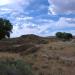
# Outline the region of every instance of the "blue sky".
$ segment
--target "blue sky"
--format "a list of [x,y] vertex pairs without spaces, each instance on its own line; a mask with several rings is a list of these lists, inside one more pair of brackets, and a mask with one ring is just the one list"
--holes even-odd
[[0,0],[0,17],[5,18],[10,20],[13,25],[13,34],[12,32],[11,37],[16,37],[26,34],[34,34],[42,36],[50,36],[55,35],[55,33],[59,31],[64,32],[69,32],[73,34],[74,36],[75,34],[75,0],[64,0],[66,1],[62,0]]

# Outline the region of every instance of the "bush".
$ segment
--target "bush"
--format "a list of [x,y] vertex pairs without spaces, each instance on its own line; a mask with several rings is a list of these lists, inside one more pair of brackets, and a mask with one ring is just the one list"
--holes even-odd
[[18,60],[8,59],[0,59],[0,75],[33,75],[31,70],[31,66],[27,64],[22,60]]

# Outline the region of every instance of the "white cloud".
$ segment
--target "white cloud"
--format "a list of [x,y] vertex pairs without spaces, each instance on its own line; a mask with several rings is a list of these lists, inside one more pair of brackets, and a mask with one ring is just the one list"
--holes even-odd
[[0,6],[9,5],[15,4],[18,5],[16,4],[23,5],[29,5],[32,0],[0,0]]
[[72,24],[73,22],[75,25],[75,18],[67,18],[66,21]]
[[10,4],[11,2],[11,0],[0,0],[0,6]]
[[25,22],[22,26],[22,28],[19,28],[19,25],[14,26],[13,30],[13,34],[12,32],[11,37],[16,37],[17,36],[18,37],[25,34],[38,34],[38,29],[36,28],[33,29],[28,27],[30,25],[31,27],[31,23],[26,24]]
[[[33,0],[0,0],[0,15],[2,15],[4,13],[4,14],[7,14],[7,13],[11,12],[12,15],[15,12],[16,14],[25,13],[25,9],[27,8],[27,6],[29,6]],[[4,2],[8,2],[8,4],[7,3],[6,4]],[[2,4],[3,2],[4,4]],[[2,4],[2,5],[1,4]]]
[[75,24],[74,23],[70,23],[68,22],[72,20],[70,19],[74,20],[71,18],[69,18],[61,17],[57,23],[56,21],[56,25],[58,28],[71,27],[75,27]]
[[[36,34],[44,36],[54,35],[57,31],[63,31],[64,28],[73,27],[75,27],[75,19],[73,18],[68,18],[62,17],[57,21],[50,20],[48,19],[43,19],[45,18],[41,19],[42,18],[37,15],[35,15],[39,17],[37,20],[36,17],[32,17],[36,14],[32,14],[32,16],[28,16],[29,13],[35,13],[34,11],[36,10],[32,9],[33,10],[29,12],[25,9],[31,4],[31,2],[35,0],[11,0],[11,3],[5,4],[2,6],[0,4],[0,17],[2,16],[7,18],[12,22],[13,22],[14,27],[13,30],[13,34],[12,32],[11,37],[14,37],[26,34]],[[50,5],[49,8],[49,13],[52,13],[54,15],[61,13],[66,13],[70,14],[68,13],[74,13],[75,11],[75,7],[74,9],[75,3],[75,1],[73,0],[64,0],[66,1],[62,0],[48,0]],[[42,10],[47,8],[47,7],[45,8],[45,6],[41,6],[40,8],[40,4],[38,9],[35,7],[40,14],[39,8],[41,10]],[[70,29],[69,31],[67,29],[64,31],[70,32],[73,32],[73,35],[75,31]],[[41,15],[43,15],[42,13]]]
[[15,18],[19,21],[20,20],[24,21],[22,20],[29,20],[33,19],[33,17],[27,16],[23,17],[19,17]]
[[49,4],[50,4],[49,9],[50,13],[52,13],[54,15],[61,13],[62,15],[62,13],[67,14],[75,13],[75,0],[64,0],[66,1],[62,0],[48,0]]
[[[75,23],[69,23],[67,20],[71,21],[68,19],[72,19],[70,18],[61,17],[58,21],[54,21],[48,20],[48,22],[44,24],[43,25],[40,29],[41,30],[40,33],[44,32],[44,34],[40,34],[44,36],[55,35],[55,33],[59,31],[64,32],[70,32],[75,35],[75,30],[71,29],[71,28],[75,28]],[[69,31],[68,28],[70,28],[70,29]]]
[[[25,34],[36,34],[41,36],[49,36],[49,35],[54,35],[56,32],[58,32],[58,31],[63,31],[63,32],[71,32],[72,33],[75,34],[75,30],[72,30],[70,29],[70,30],[67,30],[67,28],[71,28],[72,27],[72,28],[75,28],[75,24],[74,23],[70,23],[65,20],[69,20],[70,18],[65,18],[65,17],[61,18],[58,21],[52,21],[53,20],[39,19],[40,21],[43,21],[38,24],[36,24],[32,22],[30,22],[26,20],[25,21],[22,21],[22,25],[19,24],[19,22],[17,22],[18,24],[16,24],[16,26],[15,25],[13,30],[13,34],[11,34],[11,37],[16,37],[16,36],[20,36]],[[65,28],[66,30],[64,30]],[[45,22],[43,23],[43,22]],[[26,22],[25,22],[26,21]],[[18,33],[18,34],[17,34]]]

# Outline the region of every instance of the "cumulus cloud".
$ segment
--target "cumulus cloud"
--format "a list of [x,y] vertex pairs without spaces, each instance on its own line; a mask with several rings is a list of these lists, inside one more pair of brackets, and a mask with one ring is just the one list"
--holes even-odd
[[[38,26],[35,24],[31,22],[26,22],[28,23],[23,23],[23,24],[19,26],[19,23],[18,25],[16,24],[13,28],[13,34],[12,32],[11,37],[16,37],[17,36],[18,37],[22,35],[29,34],[37,34],[38,36],[39,33]],[[35,26],[36,26],[36,27],[35,28]],[[17,33],[18,33],[18,34],[17,35]]]
[[[24,21],[24,20],[28,20],[31,19],[33,17],[27,16],[25,15],[25,13],[27,14],[28,12],[25,12],[27,7],[30,5],[33,0],[6,0],[5,3],[4,3],[4,0],[0,0],[1,3],[0,3],[0,17],[6,18],[9,19],[13,24],[16,24],[16,22],[20,21],[21,22],[22,20]],[[8,1],[8,3],[6,1]],[[4,4],[3,3],[4,3]],[[23,22],[22,23],[23,23]]]
[[[65,21],[70,19],[71,18],[67,18],[63,17],[64,18],[61,18],[57,21],[50,20],[46,19],[40,19],[38,20],[43,21],[38,24],[36,24],[32,22],[27,22],[23,23],[22,27],[20,24],[21,28],[19,28],[19,24],[15,26],[14,25],[13,34],[12,32],[11,37],[20,36],[20,35],[29,34],[36,34],[42,36],[56,35],[54,34],[59,31],[64,32],[70,32],[74,34],[75,36],[75,24],[74,23],[70,23],[67,21]],[[44,22],[44,23],[43,24],[43,22]],[[18,33],[18,34],[17,35],[17,33]]]
[[65,14],[69,14],[73,13],[74,15],[75,11],[75,0],[64,0],[66,1],[62,0],[48,0],[49,4],[50,4],[49,9],[50,13],[52,13],[54,15],[59,14],[60,12],[60,14],[64,13]]
[[[15,11],[17,14],[20,13],[18,14],[23,13],[26,11],[24,11],[27,7],[27,5],[28,7],[33,0],[8,0],[4,1],[5,0],[0,0],[0,13],[2,12],[3,14],[3,12],[7,14],[7,13],[11,12],[12,15]],[[3,5],[1,4],[4,3]],[[8,3],[6,2],[8,1]],[[0,15],[1,15],[2,14],[0,14]]]
[[[29,13],[24,11],[26,11],[26,8],[30,5],[33,0],[5,0],[7,1],[3,0],[0,0],[0,17],[6,18],[10,20],[13,25],[13,34],[12,32],[11,37],[15,37],[21,35],[23,32],[23,34],[27,32],[28,33],[30,33],[32,31],[28,29],[27,26],[29,25],[28,22],[28,21],[32,19],[33,17],[25,15],[25,12],[26,14]],[[18,35],[16,34],[19,33]],[[25,28],[25,29],[24,30],[24,28]],[[25,32],[24,33],[24,31],[25,31]]]
[[32,0],[0,0],[0,6],[10,5],[15,4],[25,5],[29,5]]
[[[73,23],[69,23],[68,21],[70,18],[61,17],[58,21],[49,21],[48,19],[49,23],[48,21],[45,25],[44,24],[45,28],[41,33],[45,34],[44,35],[44,36],[55,35],[55,33],[60,31],[61,32],[71,32],[71,33],[75,35],[75,24]],[[72,33],[72,32],[73,32],[74,33]]]
[[75,25],[75,18],[67,18],[66,21],[72,24],[73,22]]

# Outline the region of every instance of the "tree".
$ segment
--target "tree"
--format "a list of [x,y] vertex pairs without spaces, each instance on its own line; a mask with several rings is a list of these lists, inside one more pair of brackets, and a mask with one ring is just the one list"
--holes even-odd
[[65,39],[68,40],[72,38],[73,37],[71,33],[65,33],[64,36]]
[[9,20],[1,18],[0,19],[0,39],[7,37],[9,38],[10,36],[11,31],[12,32],[13,25],[11,24]]
[[73,37],[71,33],[59,32],[57,32],[56,35],[57,38],[64,40],[69,40],[73,38],[71,37]]
[[57,32],[56,35],[57,38],[62,38],[62,33],[61,32]]

